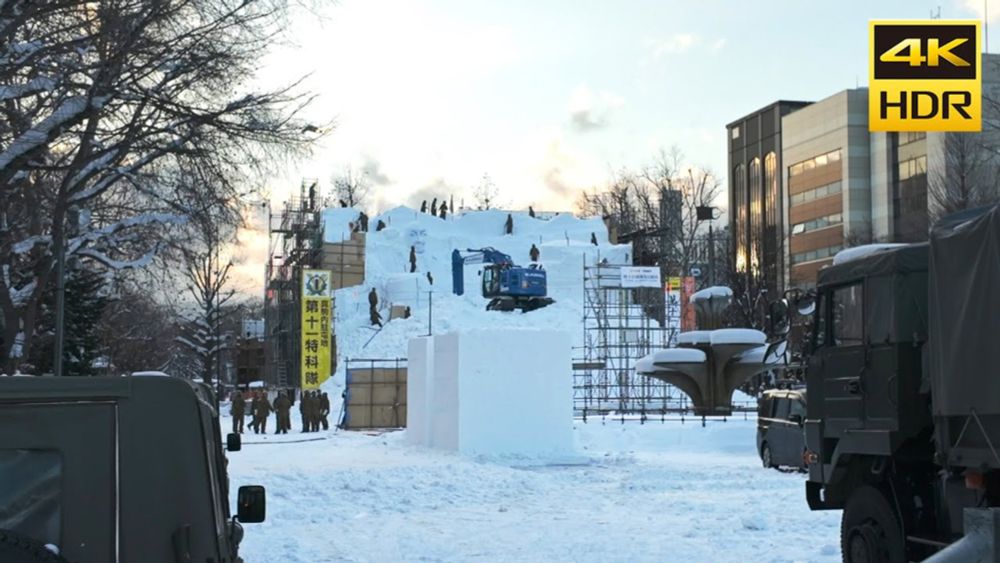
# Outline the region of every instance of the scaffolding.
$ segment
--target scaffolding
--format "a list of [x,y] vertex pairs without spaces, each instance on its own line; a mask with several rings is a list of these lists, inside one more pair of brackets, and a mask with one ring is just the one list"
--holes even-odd
[[681,324],[679,303],[669,303],[663,288],[623,288],[621,282],[622,268],[630,266],[599,261],[594,265],[583,265],[584,345],[574,362],[574,414],[583,418],[613,414],[623,417],[638,415],[641,420],[656,415],[663,417],[670,413],[686,413],[690,406],[688,398],[675,387],[657,380],[638,375],[634,369],[635,361],[655,350],[665,348],[676,341]]
[[307,179],[302,182],[298,195],[288,199],[278,213],[269,212],[269,254],[266,267],[265,318],[265,380],[274,387],[296,387],[298,383],[300,336],[299,330],[300,312],[299,290],[302,269],[321,267],[323,242],[323,229],[320,214],[322,207],[317,180]]

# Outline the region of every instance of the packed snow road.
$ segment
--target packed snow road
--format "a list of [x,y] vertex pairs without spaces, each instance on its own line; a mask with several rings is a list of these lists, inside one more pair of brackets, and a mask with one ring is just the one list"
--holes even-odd
[[763,469],[755,452],[754,421],[738,419],[701,426],[695,421],[640,424],[595,421],[574,424],[578,458],[561,460],[477,459],[407,446],[402,432],[373,435],[351,432],[257,436],[246,433],[244,451],[230,454],[231,483],[266,485],[268,493],[267,522],[248,526],[242,551],[247,562],[397,561],[402,560],[447,561],[839,561],[838,535],[839,511],[810,513],[804,498],[804,475]]

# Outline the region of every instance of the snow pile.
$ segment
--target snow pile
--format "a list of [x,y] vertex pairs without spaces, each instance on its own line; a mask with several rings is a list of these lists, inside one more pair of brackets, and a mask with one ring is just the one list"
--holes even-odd
[[[581,219],[566,214],[547,219],[532,218],[525,213],[513,212],[513,234],[503,234],[508,212],[494,210],[469,212],[443,219],[405,207],[399,207],[369,219],[369,231],[366,236],[365,284],[335,291],[335,327],[338,355],[338,370],[330,385],[331,396],[339,396],[335,388],[343,386],[345,358],[406,358],[409,339],[430,333],[465,332],[476,329],[514,329],[545,327],[569,329],[574,347],[583,345],[583,266],[605,260],[613,264],[631,263],[630,245],[609,245],[606,226],[600,218]],[[533,244],[539,249],[541,262],[547,272],[548,294],[556,304],[526,314],[488,311],[480,290],[482,265],[467,265],[464,269],[465,295],[457,296],[452,293],[452,251],[492,247],[511,256],[516,265],[530,265],[529,250]],[[349,237],[350,222],[357,220],[358,212],[350,207],[323,211],[326,241],[335,241]],[[380,330],[370,325],[368,291],[376,287],[383,322],[387,321],[391,303],[411,306],[412,317],[406,319],[393,319]],[[416,274],[409,273],[409,257],[411,246],[416,254]],[[387,226],[382,231],[375,231],[380,220]],[[598,242],[596,246],[591,243],[592,233]]]
[[[408,374],[408,442],[473,455],[559,456],[572,453],[572,385],[570,340],[566,331],[519,329],[515,330],[480,330],[414,339],[409,348],[411,355]],[[511,354],[529,361],[511,364]]]
[[904,243],[884,243],[882,244],[874,244],[864,245],[848,248],[840,251],[834,256],[833,265],[837,265],[864,258],[873,254],[890,250],[908,245]]
[[724,286],[712,286],[698,291],[692,294],[690,298],[691,302],[694,303],[711,299],[727,299],[732,298],[733,294],[732,290],[728,287]]
[[761,345],[766,342],[766,334],[761,331],[753,329],[729,328],[731,329],[718,329],[711,332],[710,339],[711,345],[736,344],[754,344]]

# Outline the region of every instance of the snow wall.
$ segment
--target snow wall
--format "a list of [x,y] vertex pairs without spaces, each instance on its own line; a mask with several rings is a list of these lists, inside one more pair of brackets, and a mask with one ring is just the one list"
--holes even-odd
[[[527,213],[513,212],[513,234],[504,235],[504,224],[509,212],[500,210],[472,211],[443,219],[405,207],[399,207],[369,219],[366,241],[365,285],[341,289],[335,292],[335,330],[337,342],[338,370],[326,389],[333,396],[339,396],[344,383],[345,358],[374,358],[386,359],[408,357],[408,342],[417,336],[484,329],[556,328],[568,331],[573,346],[583,346],[583,266],[606,259],[611,263],[631,263],[630,245],[609,245],[606,227],[600,218],[579,218],[565,214],[546,219],[531,218]],[[510,255],[517,265],[530,264],[528,253],[532,243],[540,249],[540,261],[547,271],[548,293],[557,303],[531,313],[485,311],[487,300],[481,297],[479,276],[484,266],[469,264],[464,270],[466,290],[462,297],[452,294],[451,252],[456,249],[492,247]],[[350,223],[357,220],[358,211],[348,208],[334,208],[323,211],[324,235],[327,242],[339,242],[350,237]],[[394,319],[378,332],[369,323],[367,293],[373,287],[377,289],[383,321],[389,318],[389,306],[393,303],[411,306],[412,316],[407,319]],[[416,274],[409,273],[409,254],[412,245],[416,253]],[[380,220],[387,226],[381,231],[375,231]],[[591,244],[592,232],[599,244]]]
[[476,455],[509,455],[528,456],[568,454],[572,451],[572,400],[571,339],[567,331],[536,329],[506,329],[455,332],[437,336],[416,338],[410,341],[407,392],[407,441],[412,444]]

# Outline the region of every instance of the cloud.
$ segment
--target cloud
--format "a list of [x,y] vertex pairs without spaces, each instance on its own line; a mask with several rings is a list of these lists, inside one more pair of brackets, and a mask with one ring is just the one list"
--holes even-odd
[[695,33],[679,33],[665,39],[646,39],[645,43],[653,60],[658,60],[671,55],[677,55],[682,54],[704,45],[707,50],[711,52],[717,52],[723,49],[726,44],[726,39],[721,37],[714,40],[708,43],[706,39]]
[[[965,9],[973,12],[978,19],[982,19],[984,14],[984,2],[981,0],[964,0],[960,3]],[[1000,19],[1000,2],[993,1],[988,7],[988,21],[994,21]]]
[[[407,194],[403,204],[415,209],[419,209],[422,202],[426,201],[429,210],[434,198],[437,198],[439,206],[444,201],[448,201],[451,196],[461,196],[464,191],[460,188],[456,187],[446,182],[444,178],[439,177],[434,179],[429,183]],[[460,200],[460,197],[455,198]]]
[[667,55],[685,53],[701,42],[701,38],[697,34],[691,33],[681,33],[675,34],[666,39],[648,40],[646,42],[650,49],[654,58],[658,59]]
[[391,178],[382,171],[381,163],[373,157],[369,155],[364,155],[362,164],[360,170],[370,181],[375,186],[386,186],[392,183]]
[[585,86],[579,86],[572,94],[568,106],[571,126],[576,130],[582,132],[587,132],[606,128],[610,123],[610,117],[614,110],[624,105],[624,99],[608,91],[594,92]]

